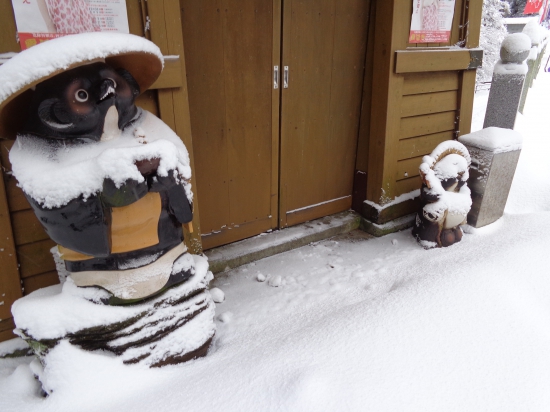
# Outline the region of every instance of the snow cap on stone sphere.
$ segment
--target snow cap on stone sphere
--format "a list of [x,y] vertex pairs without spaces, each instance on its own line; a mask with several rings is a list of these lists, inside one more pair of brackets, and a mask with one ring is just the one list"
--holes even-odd
[[526,34],[522,33],[515,33],[509,35],[503,40],[500,51],[500,56],[503,63],[522,63],[529,55],[531,47],[531,39]]

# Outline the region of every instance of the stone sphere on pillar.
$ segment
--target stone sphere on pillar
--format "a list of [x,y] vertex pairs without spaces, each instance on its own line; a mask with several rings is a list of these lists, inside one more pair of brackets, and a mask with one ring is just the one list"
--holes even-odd
[[515,33],[509,35],[503,40],[500,51],[500,56],[503,63],[522,63],[529,55],[531,47],[531,39],[526,34],[522,33]]

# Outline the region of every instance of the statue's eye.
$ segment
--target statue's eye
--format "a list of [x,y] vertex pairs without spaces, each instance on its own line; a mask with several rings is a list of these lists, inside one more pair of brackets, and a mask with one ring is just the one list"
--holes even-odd
[[110,78],[107,78],[113,82],[113,86],[116,90],[117,85],[116,81],[114,79]]
[[76,91],[75,95],[75,99],[80,102],[86,102],[88,99],[88,95],[87,91],[83,89],[80,89]]

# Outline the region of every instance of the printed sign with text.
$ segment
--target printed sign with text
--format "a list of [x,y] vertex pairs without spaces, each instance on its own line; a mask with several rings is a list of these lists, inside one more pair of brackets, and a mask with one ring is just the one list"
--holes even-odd
[[107,31],[129,33],[128,21],[125,0],[12,0],[19,40],[23,50],[41,42],[54,38],[70,34],[98,31]]
[[449,43],[455,7],[455,0],[413,0],[413,9],[409,39],[409,43]]

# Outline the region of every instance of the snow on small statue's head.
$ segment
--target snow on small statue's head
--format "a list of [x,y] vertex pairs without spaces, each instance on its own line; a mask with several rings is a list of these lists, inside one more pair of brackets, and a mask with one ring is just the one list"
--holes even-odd
[[102,62],[97,62],[75,68],[61,73],[38,84],[33,92],[27,118],[19,132],[23,134],[30,134],[44,138],[78,142],[109,140],[126,127],[136,115],[135,98],[140,94],[140,87],[131,74],[125,69],[116,69]]

